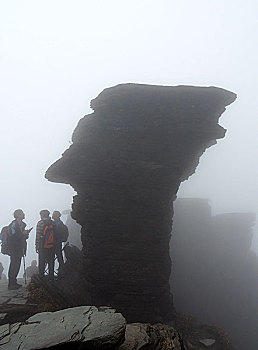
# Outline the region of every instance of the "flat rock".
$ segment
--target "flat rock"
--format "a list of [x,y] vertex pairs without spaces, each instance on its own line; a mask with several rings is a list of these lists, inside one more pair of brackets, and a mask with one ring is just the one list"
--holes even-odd
[[24,323],[17,323],[13,325],[4,325],[0,327],[0,342],[1,350],[19,350],[25,350],[55,348],[58,344],[58,349],[62,349],[62,343],[66,349],[69,342],[72,349],[85,348],[80,345],[90,346],[91,349],[115,349],[123,342],[125,333],[125,320],[122,315],[108,308],[101,308],[100,310],[94,306],[81,306],[78,307],[66,309],[55,312],[45,312],[37,314],[31,317]]

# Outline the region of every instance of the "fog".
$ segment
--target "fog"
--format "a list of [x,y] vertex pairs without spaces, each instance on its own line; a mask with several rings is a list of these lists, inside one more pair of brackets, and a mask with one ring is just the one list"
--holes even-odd
[[[156,1],[152,0],[66,1],[1,0],[0,5],[0,63],[1,77],[0,81],[1,145],[0,151],[1,165],[1,226],[9,224],[14,210],[21,207],[25,212],[27,225],[36,228],[40,209],[58,210],[62,211],[71,207],[73,191],[69,186],[51,183],[44,179],[45,170],[70,146],[72,132],[80,118],[91,112],[89,104],[104,88],[121,83],[131,82],[161,85],[187,85],[218,86],[237,93],[237,101],[221,116],[220,123],[227,131],[226,137],[204,153],[194,176],[182,184],[178,196],[208,198],[214,214],[228,212],[257,212],[258,200],[257,177],[258,173],[257,152],[257,108],[256,88],[258,55],[257,50],[257,22],[258,4],[255,0],[244,1],[234,0]],[[35,228],[30,235],[27,262],[36,257],[34,246]],[[256,237],[253,242],[253,249],[258,253],[258,236],[256,227]],[[8,258],[1,256],[4,265],[7,274]]]
[[252,234],[252,226],[256,215],[248,213],[235,213],[212,215],[210,205],[206,199],[182,198],[175,201],[173,223],[173,234],[170,244],[170,253],[172,261],[171,286],[174,304],[177,311],[194,317],[205,324],[216,325],[222,328],[228,335],[235,349],[257,350],[257,335],[258,313],[256,312],[258,304],[257,294],[258,278],[257,270],[258,266],[258,257],[250,249]]

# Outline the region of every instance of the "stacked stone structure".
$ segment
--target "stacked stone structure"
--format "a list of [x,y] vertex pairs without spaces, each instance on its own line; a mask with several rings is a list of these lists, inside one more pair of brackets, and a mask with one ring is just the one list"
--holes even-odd
[[173,294],[176,311],[195,317],[204,324],[214,324],[224,329],[230,337],[236,349],[257,350],[258,301],[257,295],[258,281],[258,257],[250,250],[254,233],[253,228],[256,218],[255,213],[226,213],[212,216],[212,211],[207,199],[195,198],[179,198],[175,201],[174,208],[173,229],[170,247],[173,269],[171,277],[171,289]]
[[78,192],[74,198],[72,215],[82,227],[83,254],[87,293],[91,294],[91,302],[95,305],[110,305],[122,313],[129,322],[167,322],[173,318],[173,306],[169,285],[171,266],[169,251],[173,211],[173,202],[181,182],[189,177],[194,172],[202,153],[218,139],[224,137],[226,131],[217,123],[226,106],[235,100],[236,94],[216,87],[200,87],[184,86],[172,87],[135,84],[122,84],[104,90],[97,98],[91,101],[91,106],[94,112],[81,119],[73,134],[72,144],[62,157],[47,170],[46,177],[51,181],[69,184]]

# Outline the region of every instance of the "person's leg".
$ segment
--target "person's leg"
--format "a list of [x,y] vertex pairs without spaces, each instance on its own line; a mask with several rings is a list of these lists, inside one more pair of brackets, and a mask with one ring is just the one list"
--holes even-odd
[[39,254],[39,275],[44,276],[45,267],[46,263],[46,254],[45,249],[40,249]]
[[54,265],[55,249],[53,248],[49,248],[45,250],[47,250],[47,258],[49,273],[49,278],[50,280],[54,280]]
[[64,264],[64,261],[62,251],[62,242],[58,243],[57,244],[55,250],[55,254],[56,254],[59,265],[58,267],[59,273],[62,269]]
[[17,284],[17,276],[19,272],[21,261],[21,256],[14,253],[11,253],[10,258],[10,263],[8,273],[9,282],[9,286],[12,286]]
[[21,255],[17,255],[15,259],[14,272],[15,283],[17,284],[17,277],[20,269],[22,256]]
[[47,249],[49,250],[48,257],[48,263],[49,275],[49,279],[54,280],[54,274],[55,258],[55,249],[53,248],[49,248],[51,249]]
[[10,262],[8,272],[8,276],[9,284],[8,282],[9,286],[16,284],[15,283],[14,270],[15,261],[14,263],[15,258],[13,253],[10,253]]

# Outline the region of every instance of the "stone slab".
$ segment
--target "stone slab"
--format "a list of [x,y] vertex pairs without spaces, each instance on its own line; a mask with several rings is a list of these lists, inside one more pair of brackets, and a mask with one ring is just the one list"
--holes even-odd
[[33,315],[24,323],[19,323],[11,326],[10,330],[8,325],[4,325],[0,327],[0,342],[1,350],[20,350],[45,349],[60,344],[65,344],[70,343],[72,348],[80,343],[89,343],[91,349],[108,348],[110,349],[118,347],[124,340],[125,330],[126,326],[124,317],[120,314],[112,311],[108,308],[102,308],[100,312],[95,306],[82,306],[78,307],[66,309],[55,312],[45,312]]

